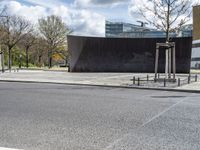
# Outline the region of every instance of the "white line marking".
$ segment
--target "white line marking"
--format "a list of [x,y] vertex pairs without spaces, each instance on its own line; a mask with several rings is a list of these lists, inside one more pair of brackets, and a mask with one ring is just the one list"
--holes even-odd
[[174,104],[160,113],[155,116],[148,121],[146,122],[137,129],[139,129],[145,126],[154,120],[158,118],[163,115],[163,114],[167,112],[174,107],[179,104],[183,102],[185,100],[183,97],[183,99]]
[[[135,130],[138,130],[145,126],[154,120],[158,118],[164,114],[164,113],[168,112],[168,111],[176,106],[181,103],[189,97],[185,97],[187,98],[184,98],[176,103],[169,107],[163,111],[156,115],[152,118],[146,122],[144,123]],[[129,136],[130,135],[132,134],[130,133],[126,133],[128,134],[123,135],[121,138],[117,139],[113,142],[109,144],[106,148],[103,149],[105,150],[109,150],[110,149],[125,138]]]

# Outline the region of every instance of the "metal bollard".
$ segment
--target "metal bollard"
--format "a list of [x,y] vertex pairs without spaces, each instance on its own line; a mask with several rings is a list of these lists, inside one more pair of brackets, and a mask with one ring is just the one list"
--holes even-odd
[[135,84],[135,75],[133,78],[133,84]]
[[196,73],[195,78],[195,82],[199,81],[198,80],[198,77]]
[[180,78],[178,78],[178,85],[180,88]]
[[190,84],[190,74],[188,77],[188,84]]
[[140,78],[138,76],[138,86],[140,86]]
[[164,77],[164,87],[166,87],[166,79]]

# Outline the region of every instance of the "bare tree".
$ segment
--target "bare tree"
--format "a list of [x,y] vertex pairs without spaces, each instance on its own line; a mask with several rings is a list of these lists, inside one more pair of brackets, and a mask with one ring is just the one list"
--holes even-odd
[[41,33],[45,39],[47,43],[48,47],[48,64],[50,69],[52,66],[52,56],[55,51],[60,47],[66,44],[66,37],[68,33],[69,35],[70,30],[62,20],[60,17],[53,15],[52,15],[45,18],[39,19],[39,29]]
[[146,21],[158,29],[162,30],[166,32],[166,42],[169,42],[170,36],[170,32],[175,32],[177,31],[184,25],[189,21],[192,11],[191,10],[193,1],[191,0],[147,0],[146,3],[143,1],[141,6],[139,7],[139,11],[141,15],[145,18]]
[[[26,58],[26,68],[30,67],[29,66],[29,51],[31,47],[37,43],[37,35],[36,35],[33,33],[28,33],[30,34],[26,34],[22,40],[21,39],[20,45],[25,48]],[[20,64],[22,64],[21,60],[20,59]]]
[[11,69],[12,62],[11,57],[12,59],[12,48],[21,40],[25,37],[25,35],[31,32],[32,32],[33,28],[32,28],[30,23],[26,20],[23,18],[19,16],[13,16],[5,14],[3,18],[1,18],[0,23],[0,25],[2,30],[3,36],[0,38],[2,38],[1,42],[7,47],[8,51],[8,68]]
[[34,44],[32,48],[30,50],[30,61],[34,63],[33,64],[37,65],[39,67],[43,66],[44,64],[48,64],[47,61],[48,63],[47,59],[48,60],[47,56],[48,54],[48,49],[47,44],[45,40],[43,38],[39,37],[40,38],[36,38],[36,44]]

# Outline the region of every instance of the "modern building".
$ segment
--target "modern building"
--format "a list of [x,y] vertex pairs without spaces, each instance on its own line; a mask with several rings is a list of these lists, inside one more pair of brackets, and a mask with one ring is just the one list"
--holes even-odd
[[[70,72],[144,72],[153,73],[155,70],[155,61],[156,43],[162,43],[166,40],[164,32],[149,28],[145,26],[145,23],[141,23],[141,25],[135,25],[127,23],[119,22],[114,22],[106,21],[106,37],[95,37],[73,36],[68,35],[68,45],[70,57],[69,61],[70,67]],[[176,43],[176,69],[177,73],[189,73],[190,71],[191,58],[192,42],[192,37],[190,27],[192,26],[186,26],[180,31],[184,30],[179,34],[171,34],[171,41]],[[159,59],[158,72],[164,72],[165,66],[165,53],[164,49],[160,51]]]
[[[68,45],[70,57],[69,63],[70,65],[70,72],[143,72],[154,73],[155,61],[156,43],[160,43],[165,42],[165,38],[119,38],[97,37],[70,36],[68,36]],[[190,71],[191,54],[192,44],[192,37],[182,37],[180,38],[173,38],[172,41],[176,43],[176,69],[177,73],[189,73]],[[164,72],[165,66],[165,50],[160,51],[158,71],[160,72]]]
[[193,24],[189,24],[185,25],[182,27],[177,35],[179,37],[192,37],[193,35]]
[[196,6],[194,6],[193,9],[193,42],[192,57],[191,68],[200,69],[200,5]]
[[110,21],[106,21],[105,24],[105,33],[106,37],[123,37],[127,35],[128,36],[130,37],[132,36],[127,34],[129,34],[133,32],[138,32],[138,33],[146,31],[150,31],[152,29],[145,27],[145,23],[141,22],[141,26],[128,23],[122,22],[116,22]]
[[[140,22],[141,24],[142,25],[138,25],[122,22],[118,22],[106,21],[105,24],[105,35],[106,37],[121,38],[164,38],[166,37],[166,33],[163,31],[158,30],[151,28],[146,27],[144,22]],[[176,33],[170,33],[170,37],[174,38],[177,37],[192,37],[192,25],[187,25],[183,26],[178,34]]]

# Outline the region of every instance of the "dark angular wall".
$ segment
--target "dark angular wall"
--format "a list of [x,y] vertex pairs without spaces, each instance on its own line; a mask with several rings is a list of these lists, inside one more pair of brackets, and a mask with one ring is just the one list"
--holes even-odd
[[[108,38],[90,37],[68,36],[68,44],[70,56],[70,72],[154,72],[155,60],[156,43],[166,41],[162,38]],[[172,40],[176,43],[176,65],[178,73],[189,73],[190,69],[191,54],[192,42],[192,38],[176,38]],[[159,60],[159,72],[164,72],[165,64],[165,51],[161,49]]]

